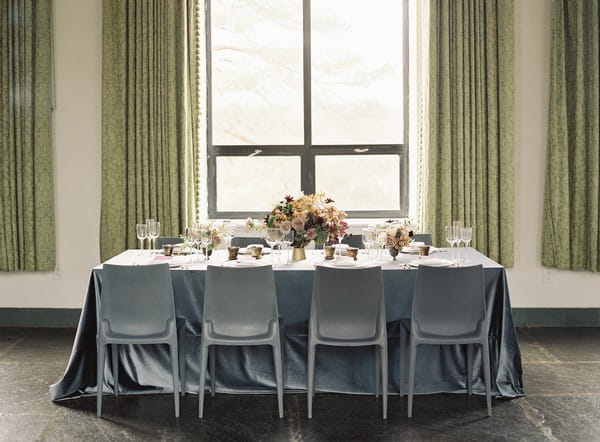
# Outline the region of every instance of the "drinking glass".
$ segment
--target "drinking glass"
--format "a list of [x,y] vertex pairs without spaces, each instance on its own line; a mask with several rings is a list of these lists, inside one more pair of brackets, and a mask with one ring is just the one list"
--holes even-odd
[[154,236],[154,249],[156,249],[156,246],[157,240],[160,236],[160,222],[156,221],[155,223]]
[[453,234],[454,240],[456,244],[457,254],[457,259],[456,257],[457,264],[460,263],[460,250],[461,234],[461,230],[463,226],[463,222],[458,220],[454,220],[452,224],[453,228]]
[[387,241],[387,233],[386,229],[379,229],[375,231],[376,236],[375,237],[375,242],[378,247],[378,252],[380,255],[380,262],[383,262],[383,257],[385,248]]
[[266,228],[264,231],[264,238],[267,243],[270,247],[272,252],[272,258],[273,264],[275,257],[275,248],[281,241],[283,236],[283,232],[278,228]]
[[286,252],[285,254],[286,260],[286,264],[290,263],[289,262],[289,252],[290,246],[292,243],[294,239],[294,231],[289,231],[291,232],[284,233],[281,242],[281,247],[285,247],[284,248]]
[[231,246],[231,241],[233,238],[233,227],[231,224],[231,220],[223,220],[223,231],[224,229],[223,237],[225,244],[226,249],[227,247]]
[[342,242],[343,240],[346,235],[344,232],[338,232],[337,238],[338,246],[339,256],[342,256],[342,246],[341,248]]
[[147,228],[146,224],[136,224],[136,233],[137,237],[140,242],[140,255],[143,254],[143,241],[146,239],[147,235]]
[[375,232],[373,228],[366,227],[368,228],[362,228],[361,231],[362,237],[362,241],[366,250],[367,250],[367,256],[370,261],[371,249],[374,244],[374,236]]
[[465,227],[461,228],[461,238],[463,242],[465,245],[465,263],[469,263],[468,254],[468,248],[470,243],[472,239],[472,227]]
[[446,237],[446,241],[450,244],[451,248],[451,260],[454,261],[454,245],[455,241],[454,232],[454,227],[452,226],[445,226]]
[[208,248],[211,242],[211,238],[212,236],[210,231],[206,229],[201,229],[199,233],[200,248],[204,251],[205,259],[205,261],[208,261]]
[[146,219],[147,233],[147,237],[149,240],[149,249],[152,250],[153,248],[152,242],[154,235],[155,224],[155,220],[153,219]]

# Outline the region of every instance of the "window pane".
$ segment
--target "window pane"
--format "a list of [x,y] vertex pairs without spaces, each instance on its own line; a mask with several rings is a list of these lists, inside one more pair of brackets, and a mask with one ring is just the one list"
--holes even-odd
[[232,145],[303,144],[302,21],[302,0],[218,0],[212,2],[212,65],[213,145]]
[[312,141],[316,144],[403,144],[403,73],[402,2],[398,0],[374,0],[367,2],[363,0],[320,0],[311,2],[312,125],[313,131]]
[[328,155],[316,156],[316,192],[323,192],[335,200],[338,207],[345,211],[364,210],[400,210],[400,187],[399,183],[400,159],[399,155],[342,155],[338,156]]
[[287,194],[294,195],[300,193],[301,185],[301,176],[300,172],[301,162],[300,157],[284,156],[254,157],[231,157],[221,156],[216,159],[217,167],[217,211],[268,211]]

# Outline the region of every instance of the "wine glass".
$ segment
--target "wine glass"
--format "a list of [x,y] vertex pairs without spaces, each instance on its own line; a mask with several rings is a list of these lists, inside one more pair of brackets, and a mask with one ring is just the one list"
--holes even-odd
[[147,235],[147,228],[146,224],[136,224],[136,235],[138,239],[140,242],[140,255],[144,254],[143,253],[143,241],[146,239]]
[[160,222],[156,221],[155,223],[154,234],[154,238],[153,236],[154,242],[154,249],[156,249],[156,246],[157,240],[160,236]]
[[231,241],[234,237],[231,222],[231,220],[223,220],[222,225],[223,223],[223,237],[225,244],[225,248],[229,247],[231,245]]
[[461,238],[463,242],[465,245],[465,263],[469,263],[468,256],[468,250],[467,250],[472,239],[472,227],[465,227],[461,228]]
[[373,248],[374,242],[374,233],[375,233],[374,229],[367,227],[368,228],[363,228],[361,229],[362,239],[363,244],[367,252],[368,259],[370,259],[370,254],[372,246]]
[[337,246],[339,253],[340,258],[342,255],[342,247],[341,247],[344,237],[347,236],[345,232],[343,231],[339,231],[337,235],[337,238],[338,246]]
[[452,226],[445,226],[446,237],[446,241],[450,244],[451,248],[451,260],[454,260],[454,242],[455,244],[454,227]]
[[147,233],[147,237],[149,240],[149,249],[153,249],[152,245],[152,241],[154,232],[155,224],[155,220],[153,219],[146,219]]
[[453,230],[453,234],[454,240],[456,244],[457,254],[457,265],[460,261],[460,250],[461,234],[461,230],[463,226],[463,222],[458,220],[454,220],[452,224]]
[[280,242],[280,247],[284,247],[286,251],[286,264],[290,263],[289,262],[289,250],[290,246],[293,242],[294,238],[294,234],[293,230],[288,232],[282,232],[282,238]]
[[208,248],[211,242],[211,235],[212,237],[210,230],[206,229],[200,229],[199,234],[200,248],[205,251],[204,252],[205,257],[205,261],[208,261]]
[[270,247],[272,251],[272,256],[274,261],[275,251],[275,246],[280,243],[282,239],[283,233],[279,228],[266,228],[264,231],[264,238],[267,243]]
[[387,233],[386,229],[379,229],[375,231],[375,243],[377,244],[378,248],[378,252],[380,255],[380,262],[383,262],[383,251],[385,248],[387,241]]

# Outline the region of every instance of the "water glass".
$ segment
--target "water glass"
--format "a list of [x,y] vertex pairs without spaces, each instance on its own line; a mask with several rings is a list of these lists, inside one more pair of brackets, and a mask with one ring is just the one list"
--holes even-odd
[[465,245],[465,262],[467,263],[469,262],[468,255],[468,248],[470,243],[472,239],[472,227],[465,227],[461,228],[461,239]]

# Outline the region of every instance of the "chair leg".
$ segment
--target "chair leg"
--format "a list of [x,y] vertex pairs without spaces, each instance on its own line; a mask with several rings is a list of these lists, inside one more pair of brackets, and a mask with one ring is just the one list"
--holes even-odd
[[173,391],[175,411],[175,417],[178,418],[179,416],[179,400],[180,390],[179,367],[179,357],[178,350],[176,342],[169,345],[171,358],[171,365],[173,384]]
[[106,345],[102,344],[98,344],[97,347],[97,417],[101,417],[102,407],[103,384],[104,380],[104,367],[106,351]]
[[278,406],[279,412],[279,417],[283,419],[283,381],[282,364],[282,360],[281,349],[279,341],[273,345],[273,353],[275,372],[277,387]]
[[312,418],[312,408],[314,392],[314,373],[315,365],[316,349],[316,345],[309,343],[308,354],[308,368],[307,372],[308,382],[307,388],[308,410],[308,419]]
[[111,344],[111,348],[112,370],[113,374],[114,388],[113,386],[115,396],[118,397],[119,395],[119,378],[118,374],[119,364],[118,348],[118,344]]
[[216,346],[212,345],[209,349],[209,362],[210,366],[209,373],[211,381],[211,396],[215,396],[216,374],[216,368],[215,370],[216,362]]
[[486,401],[489,418],[492,416],[491,393],[491,373],[490,366],[489,347],[487,339],[487,335],[485,340],[482,344],[482,356],[484,372],[484,377],[486,392]]
[[202,342],[201,346],[200,365],[199,369],[200,373],[199,380],[199,418],[203,418],[204,393],[205,383],[206,377],[206,373],[208,354],[208,346]]
[[378,347],[380,355],[381,377],[382,390],[383,402],[383,419],[387,419],[387,410],[388,388],[388,360],[387,347]]
[[178,336],[179,365],[180,387],[181,395],[185,397],[186,385],[186,365],[185,361],[186,355],[186,336],[185,327],[181,327],[184,329],[179,331]]
[[381,381],[381,369],[380,358],[381,350],[379,346],[375,346],[375,371],[376,375],[375,382],[375,395],[377,399],[379,396]]
[[473,356],[474,344],[467,344],[467,356],[466,367],[467,385],[468,395],[472,395],[473,370]]
[[405,367],[406,359],[406,344],[407,336],[406,331],[402,325],[400,327],[400,346],[398,366],[399,366],[399,392],[401,398],[404,394]]
[[417,346],[412,339],[409,345],[410,348],[409,353],[409,368],[408,391],[408,417],[411,418],[412,416],[413,399],[414,389],[415,367],[416,363],[416,350]]

